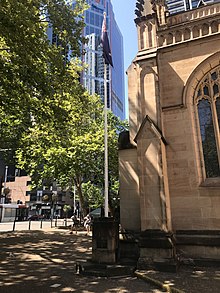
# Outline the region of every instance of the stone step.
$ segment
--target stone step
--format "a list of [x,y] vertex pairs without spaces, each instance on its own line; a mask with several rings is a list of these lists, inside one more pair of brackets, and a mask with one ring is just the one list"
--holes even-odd
[[210,259],[206,258],[194,259],[196,258],[192,259],[188,259],[186,258],[181,260],[181,265],[197,266],[200,267],[220,267],[220,259]]
[[165,272],[169,272],[176,273],[178,269],[179,265],[175,260],[171,259],[150,259],[140,258],[138,261],[137,268],[140,270],[153,269],[157,271]]
[[134,258],[130,257],[129,258],[127,257],[122,257],[124,258],[120,258],[120,264],[123,265],[134,266],[134,268],[137,264],[137,260],[138,260],[135,256]]

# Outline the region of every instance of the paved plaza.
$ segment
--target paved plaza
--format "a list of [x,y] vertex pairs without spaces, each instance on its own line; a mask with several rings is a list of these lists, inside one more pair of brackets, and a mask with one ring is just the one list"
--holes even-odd
[[[105,293],[125,293],[129,292],[134,293],[158,293],[165,292],[157,286],[155,287],[148,282],[144,281],[133,276],[123,276],[112,278],[106,278],[82,276],[76,270],[76,264],[86,262],[91,259],[92,251],[92,237],[86,235],[86,231],[81,231],[77,233],[70,234],[69,229],[60,229],[53,224],[51,229],[51,221],[46,222],[31,222],[30,231],[28,222],[17,222],[15,226],[16,230],[12,232],[13,223],[0,223],[0,293],[54,293],[58,292]],[[183,291],[172,291],[175,292],[196,293],[220,293],[220,267],[201,268],[190,266],[175,273],[165,273],[152,271],[146,271],[140,272],[148,278],[158,281],[162,284],[171,283],[174,287]]]
[[[34,293],[63,292],[76,292],[89,293],[98,292],[102,293],[113,292],[129,292],[140,293],[144,292],[151,293],[162,292],[143,281],[131,276],[112,278],[84,277],[76,272],[76,263],[81,262],[85,262],[91,258],[92,249],[91,248],[92,240],[91,236],[85,236],[86,232],[81,232],[70,234],[68,230],[63,230],[55,228],[51,228],[48,222],[47,228],[36,230],[0,232],[0,293]],[[1,224],[0,228],[6,227],[11,228],[10,224]],[[40,223],[36,222],[32,224],[36,226]]]

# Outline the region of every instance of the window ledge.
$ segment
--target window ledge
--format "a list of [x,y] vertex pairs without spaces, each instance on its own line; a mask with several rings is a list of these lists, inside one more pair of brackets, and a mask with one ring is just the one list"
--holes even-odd
[[220,188],[220,177],[216,178],[208,178],[203,181],[200,185],[200,187],[216,188]]

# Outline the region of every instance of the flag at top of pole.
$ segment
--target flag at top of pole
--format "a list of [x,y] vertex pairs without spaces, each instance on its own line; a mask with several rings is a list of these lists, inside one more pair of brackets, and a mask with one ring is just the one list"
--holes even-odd
[[104,16],[102,26],[102,30],[101,41],[103,49],[103,56],[105,63],[106,64],[111,65],[113,68],[113,65],[111,51],[108,37],[106,23],[106,14],[104,11]]

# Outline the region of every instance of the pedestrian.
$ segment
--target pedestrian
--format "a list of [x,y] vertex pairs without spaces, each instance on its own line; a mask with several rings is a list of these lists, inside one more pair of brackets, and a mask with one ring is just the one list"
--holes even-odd
[[72,234],[75,227],[76,235],[77,233],[79,224],[79,220],[76,215],[75,213],[71,218],[72,219],[71,232],[70,233]]
[[85,235],[89,235],[90,231],[91,222],[91,218],[90,214],[86,214],[88,215],[84,218],[84,227],[86,228],[87,234]]

